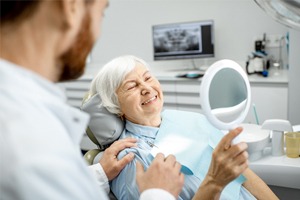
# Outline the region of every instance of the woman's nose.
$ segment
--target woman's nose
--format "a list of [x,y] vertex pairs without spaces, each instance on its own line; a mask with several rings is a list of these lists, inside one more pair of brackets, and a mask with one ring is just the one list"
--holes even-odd
[[141,85],[142,87],[141,94],[144,95],[150,94],[152,89],[148,84],[143,84]]

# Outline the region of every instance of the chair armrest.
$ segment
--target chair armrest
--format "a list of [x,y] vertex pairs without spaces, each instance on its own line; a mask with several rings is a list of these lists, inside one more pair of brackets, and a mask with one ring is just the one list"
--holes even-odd
[[99,149],[92,149],[85,153],[84,158],[88,164],[88,165],[92,165],[96,156],[102,151]]

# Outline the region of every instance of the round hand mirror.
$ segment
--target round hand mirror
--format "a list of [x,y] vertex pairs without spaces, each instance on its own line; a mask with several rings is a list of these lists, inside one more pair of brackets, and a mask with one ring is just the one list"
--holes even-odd
[[205,115],[212,124],[217,128],[221,130],[229,130],[233,129],[243,122],[249,110],[251,99],[251,93],[250,86],[248,78],[246,74],[240,65],[235,62],[231,60],[221,60],[216,62],[208,68],[205,74],[202,79],[200,90],[200,102]]

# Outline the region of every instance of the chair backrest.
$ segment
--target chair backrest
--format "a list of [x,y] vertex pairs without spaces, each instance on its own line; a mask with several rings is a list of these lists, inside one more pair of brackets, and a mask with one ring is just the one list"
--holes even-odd
[[88,136],[99,148],[99,149],[103,150],[120,137],[121,133],[123,132],[125,123],[121,119],[120,117],[115,114],[110,113],[105,107],[101,106],[102,101],[99,94],[92,95],[94,96],[86,95],[83,99],[81,109],[86,112],[90,115],[90,121],[86,130]]

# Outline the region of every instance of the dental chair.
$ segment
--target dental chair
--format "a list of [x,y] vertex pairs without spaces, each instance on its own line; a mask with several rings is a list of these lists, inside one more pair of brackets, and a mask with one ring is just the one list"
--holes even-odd
[[[86,130],[86,133],[92,142],[97,145],[98,149],[92,149],[85,153],[84,158],[87,162],[89,166],[90,165],[98,163],[105,149],[109,147],[114,141],[118,139],[124,129],[124,122],[116,115],[111,113],[104,107],[100,106],[101,102],[101,99],[98,93],[92,96],[88,94],[84,96],[83,101],[81,106],[81,110],[82,110],[90,115],[90,121]],[[112,200],[116,200],[116,198],[111,191],[108,197]]]
[[104,107],[100,106],[101,100],[99,94],[94,94],[96,95],[91,96],[87,94],[84,98],[81,106],[81,110],[89,114],[90,116],[90,120],[86,132],[89,138],[93,143],[97,145],[98,149],[93,149],[88,151],[84,156],[87,161],[90,165],[98,162],[99,153],[103,151],[108,147],[116,140],[118,139],[124,129],[124,122],[116,115],[111,113]]

